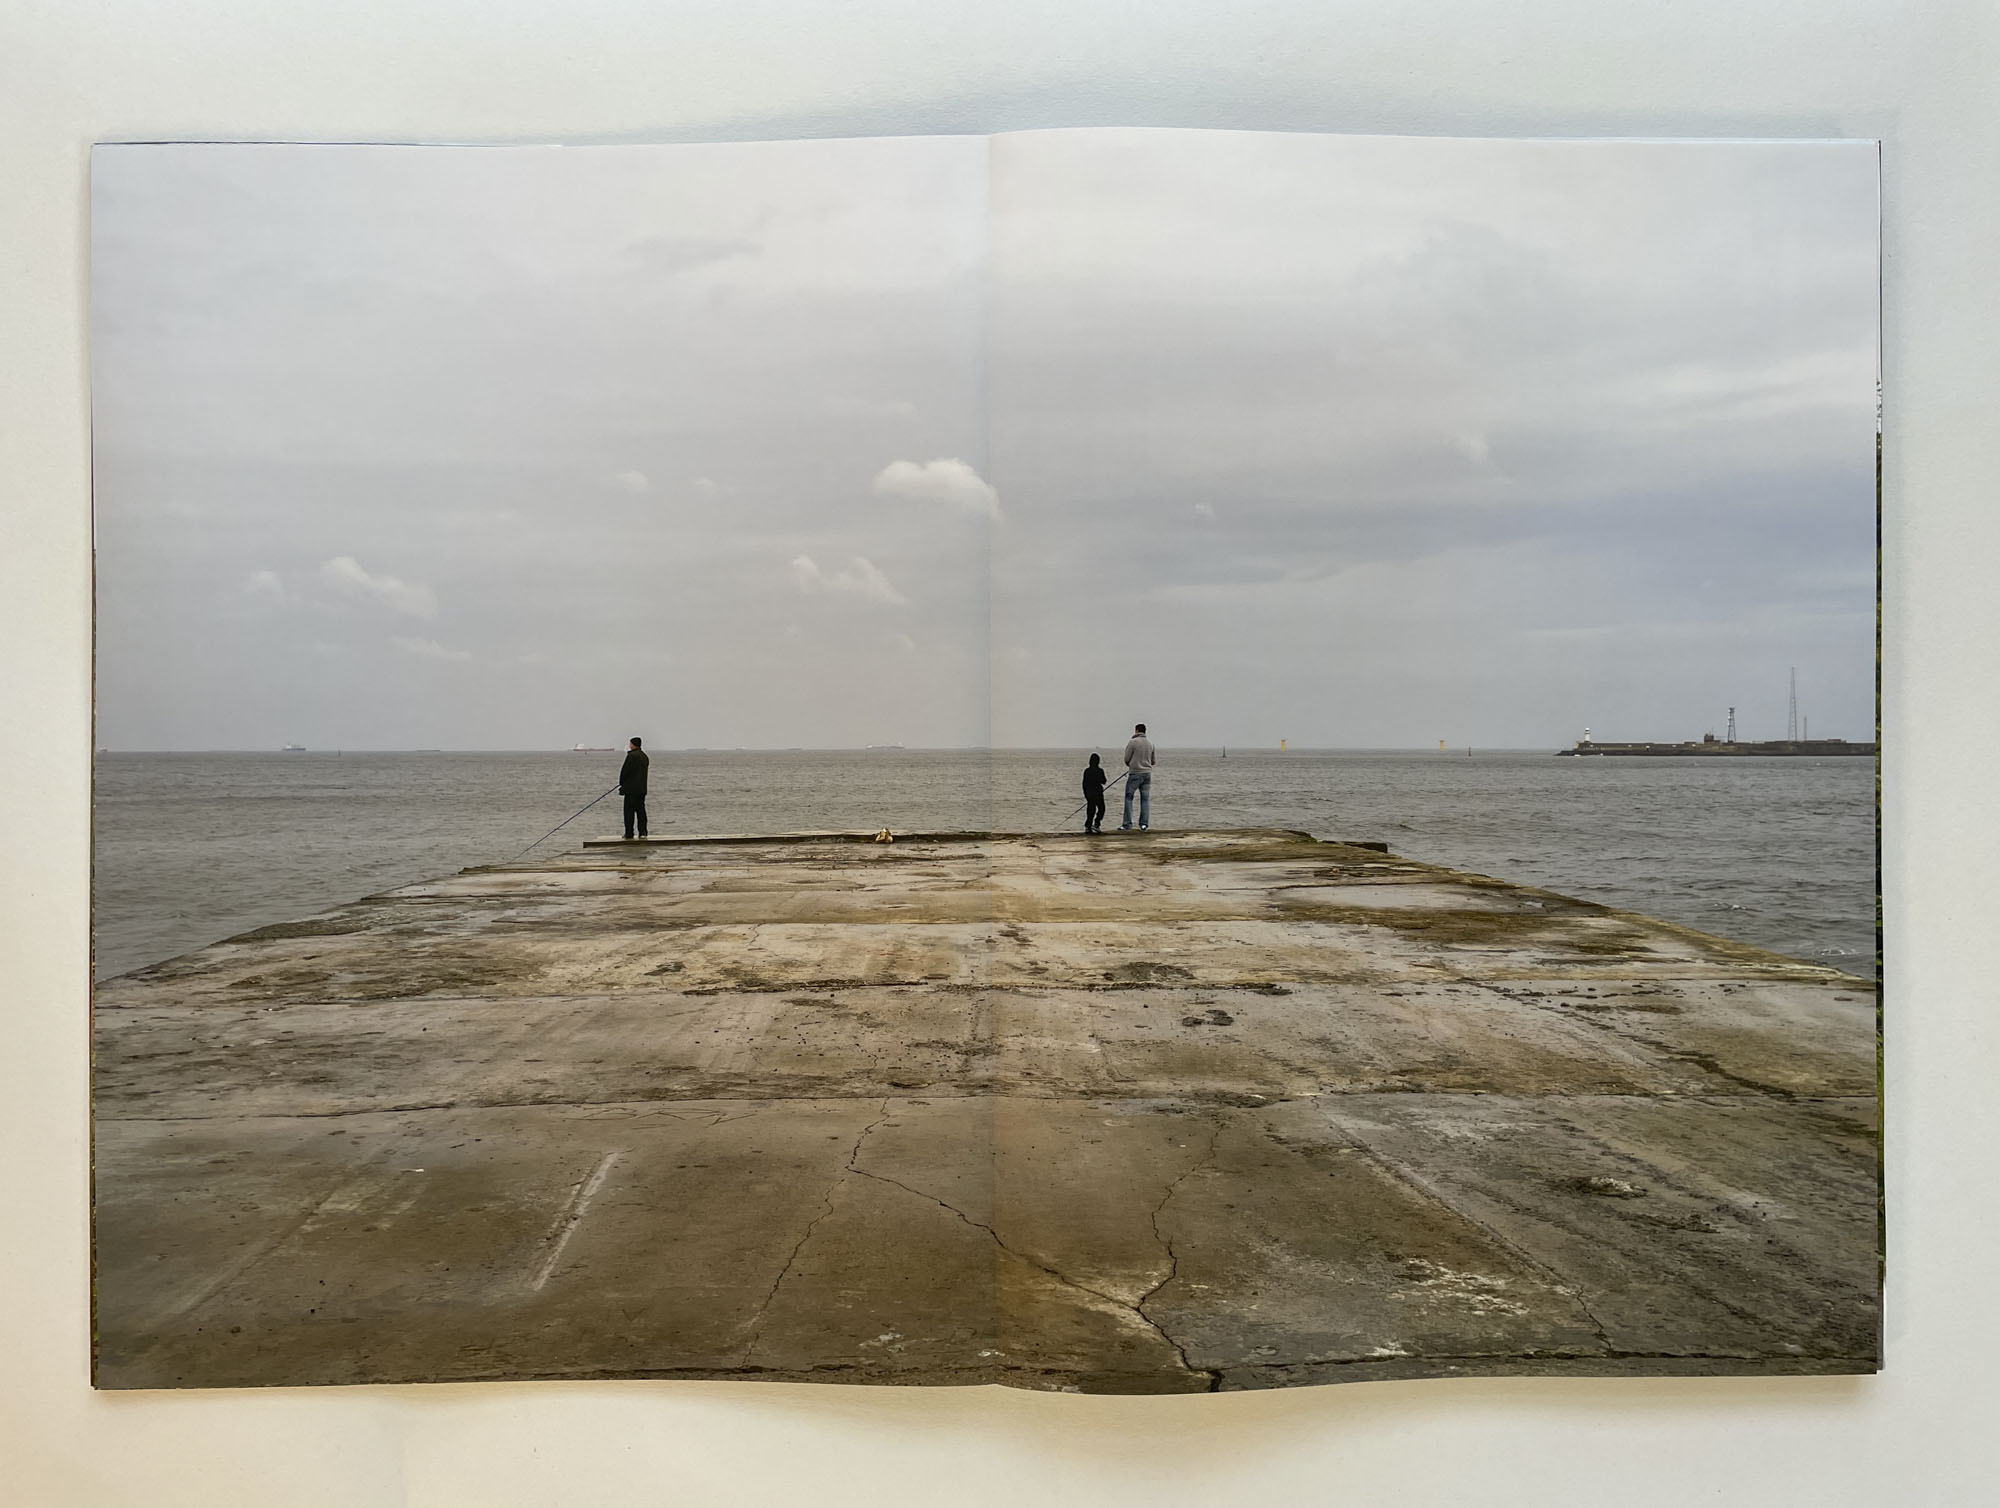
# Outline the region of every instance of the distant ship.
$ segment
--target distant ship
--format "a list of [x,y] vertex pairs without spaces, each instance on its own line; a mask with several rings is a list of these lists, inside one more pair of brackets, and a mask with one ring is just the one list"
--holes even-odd
[[293,744],[288,744],[282,748],[280,752],[308,752],[304,745]]
[[867,751],[876,752],[905,751],[905,746],[899,743],[891,743],[887,744],[873,744],[866,746]]
[[616,748],[606,747],[586,746],[581,743],[576,743],[570,752],[583,753],[610,753],[617,752]]

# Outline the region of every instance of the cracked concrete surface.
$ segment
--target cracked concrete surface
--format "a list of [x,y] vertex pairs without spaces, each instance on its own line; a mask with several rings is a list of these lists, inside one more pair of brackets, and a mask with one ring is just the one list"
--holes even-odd
[[1878,1358],[1876,999],[1872,983],[1575,900],[1275,830],[1120,837],[952,835],[865,845],[843,835],[598,845],[545,861],[468,872],[234,939],[98,986],[95,1015],[97,1382],[121,1388],[538,1377],[681,1376],[1171,1392],[1446,1374],[1858,1372]]

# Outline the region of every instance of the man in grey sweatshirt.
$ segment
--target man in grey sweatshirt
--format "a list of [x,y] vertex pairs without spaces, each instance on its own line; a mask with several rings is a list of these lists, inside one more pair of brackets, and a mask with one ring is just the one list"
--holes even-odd
[[1132,826],[1134,792],[1139,796],[1139,831],[1148,831],[1150,824],[1150,788],[1156,757],[1154,746],[1147,737],[1145,723],[1136,724],[1133,737],[1125,747],[1123,759],[1127,775],[1121,831],[1130,831]]

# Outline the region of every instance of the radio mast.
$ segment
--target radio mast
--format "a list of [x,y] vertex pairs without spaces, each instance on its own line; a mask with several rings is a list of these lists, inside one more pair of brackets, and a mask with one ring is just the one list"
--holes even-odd
[[1728,710],[1728,718],[1725,742],[1733,745],[1737,740],[1735,714],[1735,709],[1732,705]]
[[1799,734],[1796,689],[1796,670],[1794,666],[1791,670],[1787,731],[1787,742],[1797,742]]

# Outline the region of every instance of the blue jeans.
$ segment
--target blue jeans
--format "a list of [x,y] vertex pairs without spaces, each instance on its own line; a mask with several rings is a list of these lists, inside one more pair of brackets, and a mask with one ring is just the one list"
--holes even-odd
[[1132,810],[1134,793],[1138,793],[1140,810],[1139,823],[1140,828],[1149,828],[1151,770],[1132,771],[1127,778],[1123,809],[1122,829],[1130,829],[1132,825]]

